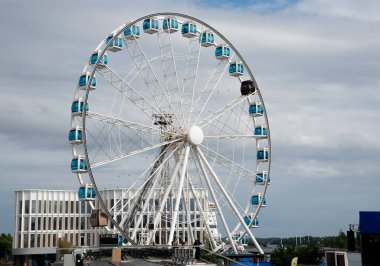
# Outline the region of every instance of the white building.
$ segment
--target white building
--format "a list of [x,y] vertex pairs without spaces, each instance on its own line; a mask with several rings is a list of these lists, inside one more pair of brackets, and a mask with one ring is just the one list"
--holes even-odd
[[[38,265],[44,265],[45,262],[54,260],[59,241],[64,239],[70,242],[74,247],[99,245],[99,234],[107,232],[102,228],[92,228],[90,222],[91,208],[88,202],[78,200],[78,191],[52,190],[31,189],[15,191],[15,222],[13,244],[13,253],[15,257],[15,265],[21,265],[25,262],[32,266],[32,261]],[[186,222],[184,207],[179,213],[177,236],[183,239],[189,236],[189,225],[195,238],[202,239],[205,231],[205,222],[194,199],[188,192],[187,205],[190,209],[191,226]],[[111,189],[100,191],[101,195],[116,221],[120,222],[126,215],[130,204],[128,200],[135,192],[130,189]],[[156,190],[150,200],[149,207],[143,215],[143,220],[138,229],[131,226],[129,232],[134,233],[140,244],[144,242],[145,236],[149,229],[146,225],[157,209],[155,202],[160,196],[160,191]],[[162,218],[153,241],[157,244],[165,244],[170,225]],[[196,189],[197,198],[200,199],[203,210],[208,210],[207,190],[202,189]],[[140,213],[139,211],[133,220],[132,225],[137,223]],[[170,221],[170,211],[162,214],[167,217],[166,221]],[[95,200],[94,206],[99,209],[99,202]],[[112,231],[113,227],[109,221],[108,229]],[[173,197],[172,204],[176,201]],[[208,221],[208,225],[213,224]]]

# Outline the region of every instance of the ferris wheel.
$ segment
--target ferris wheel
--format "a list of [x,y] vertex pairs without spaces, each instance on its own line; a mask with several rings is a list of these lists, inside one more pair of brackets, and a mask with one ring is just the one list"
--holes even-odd
[[248,65],[232,44],[214,28],[203,21],[187,15],[175,13],[156,13],[136,19],[117,28],[104,38],[92,53],[79,78],[71,108],[71,127],[69,135],[73,156],[70,169],[77,175],[80,185],[78,194],[80,200],[88,201],[96,217],[104,213],[109,219],[94,226],[105,226],[105,230],[122,234],[131,244],[151,245],[172,245],[176,239],[186,239],[192,244],[198,238],[208,242],[214,251],[222,251],[228,248],[237,253],[240,239],[249,237],[258,250],[263,253],[254,236],[254,230],[258,225],[259,210],[266,205],[266,193],[269,182],[271,152],[269,124],[262,96]]

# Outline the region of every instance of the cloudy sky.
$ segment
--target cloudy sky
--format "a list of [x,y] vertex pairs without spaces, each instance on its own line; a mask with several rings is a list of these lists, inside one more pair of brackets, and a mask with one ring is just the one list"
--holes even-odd
[[90,1],[4,1],[0,3],[1,62],[0,67],[0,209],[0,232],[13,232],[14,190],[31,188],[76,189],[79,184],[70,171],[71,149],[67,139],[70,122],[70,107],[78,77],[91,52],[105,35],[121,24],[151,13],[166,11],[185,13],[203,20],[216,28],[232,42],[251,67],[265,100],[271,127],[273,153],[271,184],[268,193],[268,206],[260,215],[261,226],[256,235],[260,237],[307,235],[336,235],[340,229],[347,230],[349,224],[358,224],[358,212],[362,210],[380,210],[380,75],[380,2],[375,0],[328,0],[176,1],[167,0],[151,1]]

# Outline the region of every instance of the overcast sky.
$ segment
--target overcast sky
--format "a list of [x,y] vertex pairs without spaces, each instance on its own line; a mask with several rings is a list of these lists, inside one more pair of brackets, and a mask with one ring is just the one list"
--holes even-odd
[[340,229],[347,230],[349,224],[358,224],[358,212],[362,210],[380,210],[380,42],[380,2],[376,0],[330,0],[209,1],[22,1],[4,1],[0,2],[0,59],[0,210],[2,214],[0,221],[0,232],[13,232],[14,190],[30,188],[77,189],[77,179],[70,173],[71,150],[67,137],[70,124],[70,107],[78,78],[91,52],[105,35],[121,24],[151,13],[169,11],[188,14],[203,20],[216,28],[235,45],[252,69],[265,101],[271,128],[273,154],[271,182],[267,197],[268,205],[260,214],[260,227],[256,232],[257,237],[308,235],[336,235]]

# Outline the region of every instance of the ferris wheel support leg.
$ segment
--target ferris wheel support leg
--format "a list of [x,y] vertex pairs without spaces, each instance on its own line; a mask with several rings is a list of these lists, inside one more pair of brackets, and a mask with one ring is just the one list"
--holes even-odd
[[183,187],[185,174],[187,169],[188,158],[190,150],[190,146],[191,145],[187,144],[185,150],[185,154],[179,183],[177,190],[177,192],[174,210],[171,222],[170,232],[168,242],[169,246],[173,240],[174,233],[176,224],[177,222],[179,206],[181,194]]
[[137,231],[143,219],[143,216],[149,204],[149,201],[153,193],[158,179],[157,176],[160,176],[163,168],[161,166],[158,172],[154,177],[155,178],[154,183],[149,190],[148,195],[144,202],[143,207],[134,228],[132,232],[131,238],[134,239],[135,239]]
[[227,192],[221,183],[218,177],[209,164],[203,154],[198,147],[197,150],[198,154],[207,167],[224,196],[227,200],[229,204],[235,215],[240,222],[241,224],[244,228],[247,234],[249,235],[255,246],[258,250],[260,254],[264,254],[264,253],[257,241],[243,219],[239,213],[239,212],[229,196]]
[[194,187],[190,179],[189,180],[189,184],[194,198],[196,202],[198,208],[201,214],[203,220],[205,224],[207,233],[208,233],[211,243],[212,249],[214,249],[218,246],[217,245],[213,236],[212,235],[211,230],[207,222],[207,218],[204,212],[203,208],[199,199],[196,194]]
[[[189,205],[188,197],[186,197],[185,192],[186,191],[182,191],[183,204],[185,208],[187,229],[187,232],[190,238],[190,242],[191,244],[194,243],[194,236],[191,224],[189,208],[188,203]],[[189,194],[187,188],[187,195]]]
[[208,187],[214,201],[223,225],[224,227],[232,248],[235,254],[237,254],[236,244],[231,235],[227,224],[223,214],[222,213],[221,209],[213,188],[209,179],[205,168],[202,162],[202,159],[200,155],[200,151],[198,147],[196,148],[197,160],[198,162],[202,172],[204,176]]
[[[181,159],[177,161],[173,171],[172,177],[171,175],[169,186],[168,186],[162,199],[160,199],[161,201],[159,209],[160,210],[156,212],[153,223],[154,224],[154,228],[150,233],[148,240],[148,242],[151,242],[151,240],[154,236],[156,232],[157,229],[156,228],[161,217],[161,213],[162,213],[166,203],[167,199],[169,195],[174,182],[175,178],[177,175],[181,165],[181,161],[183,157],[183,151],[182,154]],[[168,243],[169,245],[172,243]]]

